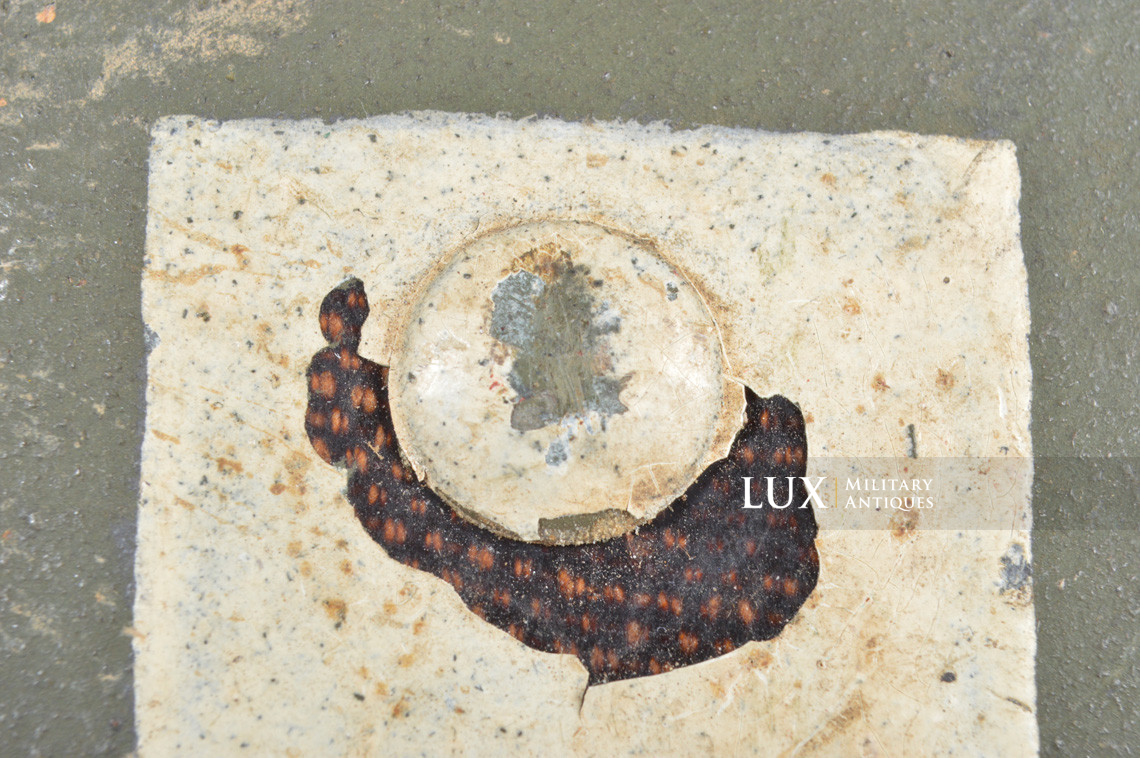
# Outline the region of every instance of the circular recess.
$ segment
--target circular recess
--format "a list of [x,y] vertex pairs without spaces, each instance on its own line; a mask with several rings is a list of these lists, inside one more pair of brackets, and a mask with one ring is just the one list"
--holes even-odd
[[519,225],[480,236],[459,249],[409,308],[403,329],[395,338],[389,385],[394,425],[402,448],[414,469],[463,516],[507,537],[554,544],[575,544],[614,537],[650,520],[679,496],[710,462],[724,456],[741,422],[743,391],[727,379],[716,323],[693,285],[648,242],[589,222],[545,221]]

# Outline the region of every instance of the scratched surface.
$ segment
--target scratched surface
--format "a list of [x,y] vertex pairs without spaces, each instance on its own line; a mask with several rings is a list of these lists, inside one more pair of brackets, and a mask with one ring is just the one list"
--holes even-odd
[[[723,334],[726,359],[758,394],[789,396],[804,412],[810,460],[877,460],[888,470],[902,459],[1021,460],[1030,455],[1026,279],[1018,239],[1016,162],[1010,145],[889,133],[840,137],[486,120],[427,115],[328,125],[311,122],[212,122],[172,117],[155,126],[152,155],[143,313],[155,345],[150,355],[136,574],[136,715],[142,751],[157,754],[189,746],[229,751],[245,741],[263,751],[446,750],[472,745],[582,754],[736,752],[743,746],[805,754],[900,753],[917,742],[940,754],[966,745],[1016,754],[1035,751],[1032,584],[1029,579],[1028,476],[1013,477],[1002,492],[1024,506],[1004,529],[931,529],[926,515],[852,530],[838,509],[819,510],[820,584],[778,638],[664,674],[586,688],[588,674],[575,657],[537,652],[474,616],[448,584],[395,562],[365,533],[344,495],[345,477],[316,456],[303,431],[307,361],[323,344],[316,313],[325,292],[352,274],[366,280],[377,330],[367,339],[385,363],[385,314],[397,312],[441,253],[488,225],[549,215],[598,222],[652,236],[673,251],[705,293]],[[971,467],[956,508],[985,506],[987,467]]]

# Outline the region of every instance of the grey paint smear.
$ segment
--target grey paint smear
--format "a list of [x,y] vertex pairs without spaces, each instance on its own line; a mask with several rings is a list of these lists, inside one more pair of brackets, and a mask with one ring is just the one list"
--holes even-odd
[[1026,558],[1024,546],[1013,542],[1001,560],[1001,572],[1000,593],[1019,590],[1029,586],[1032,576],[1032,567]]
[[[619,396],[628,377],[614,377],[605,336],[620,331],[620,317],[597,303],[590,291],[589,270],[565,258],[551,266],[549,285],[540,277],[527,271],[518,271],[503,279],[493,291],[492,336],[514,349],[514,363],[508,379],[517,396],[511,416],[511,426],[518,431],[531,431],[560,422],[570,416],[587,416],[593,412],[605,417],[627,411]],[[552,445],[546,460],[553,466],[565,459],[565,446],[556,451]]]

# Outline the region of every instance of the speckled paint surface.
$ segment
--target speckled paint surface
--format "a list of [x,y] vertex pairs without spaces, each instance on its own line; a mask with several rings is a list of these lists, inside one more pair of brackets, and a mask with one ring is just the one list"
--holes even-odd
[[[761,751],[824,754],[978,751],[1031,754],[1036,747],[1031,584],[1027,581],[1029,477],[1013,477],[1010,490],[1022,516],[1004,529],[924,529],[924,515],[895,528],[845,529],[841,510],[819,511],[820,585],[781,636],[672,673],[586,688],[587,674],[575,658],[533,651],[473,615],[447,584],[397,563],[363,532],[344,496],[345,479],[311,451],[303,429],[307,360],[322,345],[315,314],[326,291],[353,274],[366,280],[378,328],[371,340],[376,359],[387,363],[384,315],[400,311],[443,252],[492,225],[547,216],[592,221],[655,238],[671,250],[708,298],[732,369],[761,395],[783,394],[801,406],[811,453],[832,460],[953,457],[976,460],[1029,457],[1028,317],[1017,221],[1018,175],[1011,145],[888,133],[843,137],[485,120],[428,115],[338,124],[164,120],[153,131],[143,318],[152,332],[136,575],[136,696],[141,752],[237,751],[243,742],[264,752],[530,751],[586,754]],[[981,463],[975,488],[957,499],[967,509],[987,493]]]

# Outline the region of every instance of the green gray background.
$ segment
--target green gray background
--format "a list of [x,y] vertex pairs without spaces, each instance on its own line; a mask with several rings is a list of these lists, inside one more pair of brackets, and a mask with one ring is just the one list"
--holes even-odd
[[1140,297],[1137,153],[1140,136],[1140,6],[1130,0],[1091,2],[671,2],[323,2],[58,2],[51,24],[36,19],[47,3],[0,0],[0,209],[0,755],[125,754],[134,749],[130,637],[133,547],[145,376],[145,341],[140,314],[149,124],[161,115],[187,113],[225,120],[254,116],[344,118],[417,109],[698,124],[846,133],[885,128],[1015,141],[1023,179],[1022,226],[1032,309],[1033,437],[1038,456],[1033,570],[1039,635],[1038,716],[1045,755],[1129,754],[1140,749],[1137,726],[1140,620],[1137,454],[1140,438],[1136,418]]

